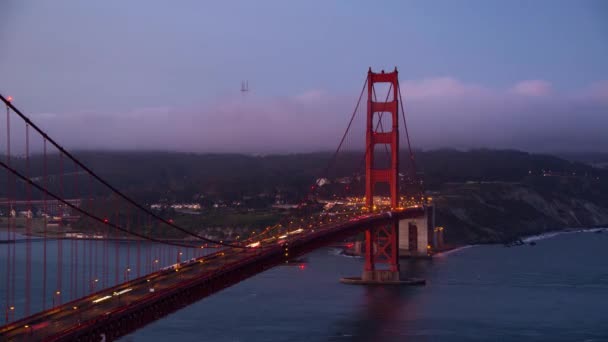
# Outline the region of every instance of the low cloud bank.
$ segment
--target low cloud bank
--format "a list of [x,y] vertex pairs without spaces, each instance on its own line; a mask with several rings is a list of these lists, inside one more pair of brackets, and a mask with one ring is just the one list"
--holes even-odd
[[[330,150],[336,147],[352,113],[357,97],[329,93],[321,89],[313,89],[290,97],[262,98],[252,93],[236,97],[220,98],[216,102],[185,108],[158,107],[152,108],[136,108],[127,112],[114,113],[102,112],[38,113],[31,118],[69,149],[147,149],[201,152],[279,153]],[[408,127],[415,147],[427,149],[443,147],[466,148],[513,148],[534,151],[608,151],[608,81],[597,82],[577,91],[566,93],[556,91],[549,82],[541,80],[524,80],[506,89],[494,89],[476,84],[468,84],[451,77],[439,77],[420,80],[402,81],[402,94],[405,100]],[[346,143],[346,148],[363,149],[365,111],[366,105],[363,100]]]

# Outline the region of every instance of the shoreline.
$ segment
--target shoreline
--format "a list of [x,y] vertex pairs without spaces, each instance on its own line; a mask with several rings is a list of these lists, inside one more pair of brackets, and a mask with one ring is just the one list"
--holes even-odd
[[[599,231],[608,233],[608,227],[604,226],[594,226],[596,227],[578,228],[567,228],[549,231],[544,233],[531,235],[526,235],[516,238],[524,244],[528,244],[532,242],[544,240],[565,234],[580,233],[595,233]],[[445,248],[435,253],[431,256],[445,256],[466,249],[477,246],[486,245],[500,245],[505,243],[498,242],[494,243],[478,243],[459,245],[452,245]],[[81,238],[54,236],[47,236],[47,240],[66,240],[121,241],[128,242],[147,241],[143,239],[114,237],[108,238],[101,238],[85,237]],[[0,239],[0,244],[15,243],[30,241],[39,241],[44,239],[44,235],[32,234],[26,234],[22,232],[14,232],[20,236],[15,240],[9,239]],[[338,255],[349,257],[361,257],[361,255],[348,252],[346,247],[333,247],[340,251]],[[171,239],[165,241],[178,242],[193,242],[196,240],[180,239]],[[0,228],[0,232],[8,232],[8,230]]]
[[[562,235],[577,233],[596,233],[600,231],[603,233],[608,233],[608,227],[604,226],[598,226],[583,228],[567,228],[549,231],[544,233],[531,235],[525,235],[517,238],[523,243],[520,245],[525,245],[534,242],[548,239]],[[498,242],[494,243],[477,243],[449,246],[438,252],[432,254],[431,258],[436,257],[444,257],[473,247],[487,245],[504,245],[504,243]],[[361,258],[362,255],[351,253],[345,248],[336,248],[340,251],[336,255],[352,258]],[[514,247],[519,245],[513,245]]]
[[[603,226],[599,227],[581,228],[563,228],[565,229],[551,231],[539,234],[529,235],[523,236],[518,238],[523,242],[524,245],[533,242],[545,240],[553,238],[562,235],[578,233],[597,233],[599,230],[603,233],[608,233],[608,227]],[[488,243],[486,244],[471,244],[467,245],[457,246],[451,249],[434,254],[433,256],[446,256],[459,251],[478,246],[487,245],[501,245],[501,243]]]
[[595,233],[599,231],[604,232],[608,232],[608,227],[592,227],[588,228],[567,228],[562,230],[546,232],[546,233],[539,234],[522,237],[521,239],[524,243],[528,243],[534,241],[539,241],[549,239],[560,235],[576,233]]
[[[145,239],[114,237],[103,238],[89,237],[68,237],[48,234],[46,237],[46,241],[70,240],[79,241],[101,241],[126,242],[131,243],[136,242],[157,243]],[[0,231],[0,244],[2,244],[32,242],[37,242],[45,240],[44,235],[32,234],[27,234],[20,232],[15,232],[16,236],[15,240],[6,238],[8,234],[4,235],[2,233],[8,231],[5,229]],[[198,240],[184,239],[165,239],[162,241],[177,243],[193,243],[193,247],[195,242],[199,242]],[[206,246],[203,248],[221,248],[216,246]],[[224,242],[230,243],[230,241],[226,241]],[[161,237],[156,239],[162,239]]]

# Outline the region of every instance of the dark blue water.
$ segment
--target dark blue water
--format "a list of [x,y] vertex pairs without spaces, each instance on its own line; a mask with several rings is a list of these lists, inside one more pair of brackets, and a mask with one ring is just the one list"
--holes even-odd
[[[46,308],[78,298],[85,295],[159,269],[159,268],[176,263],[178,259],[186,260],[203,253],[212,253],[214,249],[181,249],[177,247],[132,241],[74,240],[60,240],[49,239],[45,244],[42,239],[36,238],[31,240],[31,290],[30,313],[43,311],[43,297],[46,297]],[[27,245],[25,236],[17,234],[8,236],[7,231],[0,231],[0,241],[13,240],[14,235],[16,243],[0,243],[0,325],[6,324],[7,308],[13,305],[15,309],[10,317],[10,322],[23,317],[26,313],[25,285],[26,281],[26,255]],[[7,286],[7,275],[10,283],[14,284],[15,292],[14,296],[7,296],[7,289],[13,285]],[[14,254],[15,266],[14,271],[6,272],[13,267],[6,260],[12,260]],[[104,270],[104,249],[107,253],[107,269]],[[44,265],[46,253],[46,288],[44,285]],[[62,250],[61,264],[58,262],[60,245]],[[60,289],[60,297],[54,294]],[[61,265],[61,277],[58,276]]]
[[123,339],[129,341],[447,341],[608,341],[608,230],[602,234],[588,233],[565,234],[537,241],[538,245],[507,248],[500,246],[475,246],[432,259],[405,263],[401,267],[413,276],[426,278],[428,282],[425,287],[367,287],[339,284],[338,277],[359,275],[362,267],[362,259],[339,256],[331,249],[318,250],[307,257],[309,262],[304,270],[294,267],[278,267],[252,278],[211,297],[194,304]]
[[[122,341],[444,341],[608,341],[608,230],[602,234],[588,233],[564,234],[538,241],[536,246],[522,246],[510,248],[499,246],[477,246],[457,251],[429,260],[403,262],[402,269],[411,276],[427,278],[427,285],[422,287],[367,287],[344,285],[338,282],[339,277],[360,275],[363,260],[338,255],[335,249],[323,249],[309,255],[307,267],[277,267],[186,308],[127,337]],[[39,310],[41,299],[41,276],[42,242],[32,242],[33,274],[32,310]],[[123,280],[122,268],[133,264],[137,243],[109,242],[112,256],[119,249],[119,281]],[[48,291],[53,292],[56,282],[57,241],[48,241]],[[5,307],[5,284],[6,244],[0,246],[0,307]],[[17,269],[16,316],[22,316],[24,303],[23,292],[24,270]],[[145,244],[141,246],[142,266],[148,257],[158,258],[158,246]],[[69,252],[64,254],[64,301],[69,299]],[[25,243],[16,244],[16,259],[23,262]],[[78,273],[80,294],[86,290],[79,282],[99,275]],[[164,254],[163,263],[174,263],[176,250]],[[116,273],[112,262],[108,282],[113,283]],[[69,250],[70,242],[63,241],[65,250]],[[51,305],[53,298],[48,297],[46,302]],[[104,243],[97,241],[99,250]]]

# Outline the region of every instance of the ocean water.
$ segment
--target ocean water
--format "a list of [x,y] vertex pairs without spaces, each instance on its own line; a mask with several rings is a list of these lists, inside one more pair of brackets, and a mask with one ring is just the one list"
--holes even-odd
[[608,341],[608,230],[602,233],[582,232],[533,237],[526,241],[536,241],[536,246],[526,245],[508,248],[496,245],[472,246],[440,255],[431,260],[403,261],[402,268],[409,276],[426,278],[428,285],[419,287],[364,286],[344,285],[338,282],[339,277],[358,275],[361,271],[362,259],[341,256],[335,249],[321,249],[307,256],[308,263],[305,268],[283,266],[272,269],[185,308],[122,339],[122,341],[440,341]]
[[[45,296],[47,309],[58,303],[64,303],[82,296],[145,274],[174,263],[216,251],[212,249],[181,250],[173,246],[161,246],[157,244],[133,241],[72,240],[61,240],[50,239],[45,242],[39,238],[33,238],[29,244],[31,248],[31,290],[30,313],[42,311]],[[26,282],[26,253],[28,244],[25,236],[17,234],[8,234],[4,231],[0,231],[0,310],[2,317],[0,324],[6,324],[6,307],[15,306],[10,322],[21,318],[26,314],[25,286]],[[8,287],[15,288],[14,295],[7,295]],[[54,296],[55,290],[60,290],[61,296]],[[3,243],[14,238],[17,243]],[[15,260],[14,269],[10,261]],[[44,270],[46,257],[46,275]],[[104,264],[104,259],[109,260]],[[7,281],[7,275],[11,286]],[[46,276],[46,287],[44,280]]]
[[[527,238],[527,242],[535,242],[536,246],[526,245],[508,248],[498,245],[468,246],[439,255],[431,260],[402,261],[402,271],[410,276],[425,278],[428,285],[419,287],[365,286],[344,285],[338,282],[340,277],[360,275],[363,262],[361,258],[341,256],[337,249],[320,249],[306,256],[306,267],[280,266],[258,275],[179,311],[125,337],[121,341],[351,341],[608,341],[608,229],[600,235],[592,231],[552,234]],[[109,281],[122,280],[123,270],[127,265],[133,265],[138,244],[125,242],[108,242],[111,254],[120,256],[119,273],[110,264]],[[40,307],[42,241],[32,242],[33,271],[32,312]],[[139,245],[142,266],[147,258],[160,256],[164,263],[173,263],[178,250],[161,251],[156,245]],[[56,283],[58,241],[47,241],[48,286],[51,292]],[[0,244],[0,304],[4,308],[5,286],[6,244]],[[16,316],[23,314],[23,289],[18,285],[24,281],[23,269],[17,269]],[[69,299],[70,254],[66,252],[63,257],[64,301]],[[81,282],[97,274],[78,274],[79,293],[89,290]],[[97,245],[98,273],[100,269],[102,242],[87,242],[86,248]],[[24,243],[17,243],[15,256],[19,262],[24,258]],[[83,242],[62,241],[65,252],[73,242],[83,248]],[[54,298],[47,298],[48,306]]]

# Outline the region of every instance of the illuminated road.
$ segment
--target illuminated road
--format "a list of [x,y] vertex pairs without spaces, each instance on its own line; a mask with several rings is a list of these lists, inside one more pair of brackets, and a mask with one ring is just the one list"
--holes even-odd
[[57,334],[72,327],[97,318],[112,314],[117,310],[131,303],[144,300],[148,297],[154,297],[182,282],[209,275],[226,265],[234,262],[252,252],[248,250],[227,249],[212,255],[198,259],[194,262],[182,263],[178,267],[154,273],[149,275],[101,292],[97,294],[74,301],[45,312],[27,323],[10,330],[10,326],[7,332],[2,331],[2,338],[11,341],[31,341],[35,335],[35,340],[40,340]]
[[[268,256],[277,255],[284,256],[285,262],[296,255],[289,254],[292,247],[296,250],[300,247],[303,253],[319,247],[319,242],[337,233],[347,233],[351,235],[376,224],[382,223],[406,212],[407,210],[377,213],[328,223],[305,230],[301,228],[285,232],[281,235],[271,236],[249,244],[252,248],[228,248],[206,256],[166,267],[162,270],[119,285],[26,318],[0,328],[1,341],[29,341],[52,340],[57,336],[92,325],[104,320],[109,319],[132,307],[145,305],[179,289],[189,288],[193,282],[215,277],[223,271],[236,270],[244,264],[256,262]],[[414,209],[417,213],[420,209]]]

